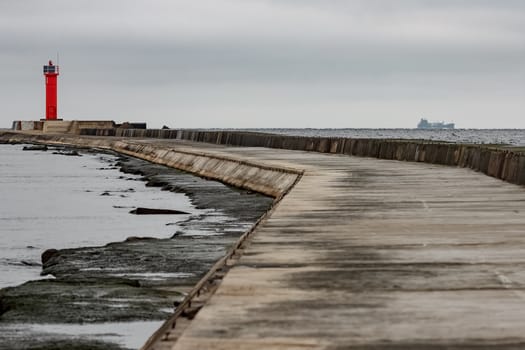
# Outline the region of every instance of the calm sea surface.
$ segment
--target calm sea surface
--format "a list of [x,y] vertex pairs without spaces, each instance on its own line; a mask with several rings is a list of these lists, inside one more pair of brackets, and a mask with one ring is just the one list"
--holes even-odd
[[422,129],[269,129],[265,129],[241,129],[243,130],[281,134],[299,136],[332,137],[365,138],[382,138],[405,139],[420,139],[461,143],[490,144],[505,144],[517,146],[525,146],[525,129]]
[[[191,214],[201,214],[202,210],[194,208],[184,194],[162,191],[158,188],[146,187],[139,176],[124,174],[111,165],[117,160],[114,155],[96,154],[85,154],[81,157],[58,155],[48,151],[21,151],[23,145],[0,145],[0,288],[40,278],[40,255],[44,250],[100,245],[125,239],[130,236],[170,237],[177,229],[176,225],[166,226],[169,217],[130,215],[129,211],[135,207],[165,208],[182,210]],[[189,215],[178,216],[177,220],[187,219]]]

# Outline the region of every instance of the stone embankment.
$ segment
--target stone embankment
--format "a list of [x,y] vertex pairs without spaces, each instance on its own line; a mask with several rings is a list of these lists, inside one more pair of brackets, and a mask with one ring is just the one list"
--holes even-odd
[[147,130],[129,129],[83,129],[80,133],[88,135],[132,137],[144,137],[170,139],[178,139],[232,146],[275,148],[347,155],[404,161],[421,162],[470,168],[496,178],[515,184],[525,185],[525,151],[521,149],[500,146],[459,144],[418,140],[368,139],[360,139],[292,136],[248,132],[222,131],[179,130],[173,129],[159,130],[151,129]]

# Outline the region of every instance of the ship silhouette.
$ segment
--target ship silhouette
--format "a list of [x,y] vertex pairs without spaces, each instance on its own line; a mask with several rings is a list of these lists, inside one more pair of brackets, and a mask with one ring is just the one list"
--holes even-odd
[[429,122],[426,118],[422,118],[418,124],[417,127],[419,129],[452,129],[456,128],[454,123],[436,122]]

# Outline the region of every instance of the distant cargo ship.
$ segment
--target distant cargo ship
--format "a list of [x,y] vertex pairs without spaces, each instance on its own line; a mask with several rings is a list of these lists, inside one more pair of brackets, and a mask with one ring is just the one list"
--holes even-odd
[[430,122],[426,119],[422,118],[418,124],[417,127],[419,129],[452,129],[456,128],[454,123],[434,122]]

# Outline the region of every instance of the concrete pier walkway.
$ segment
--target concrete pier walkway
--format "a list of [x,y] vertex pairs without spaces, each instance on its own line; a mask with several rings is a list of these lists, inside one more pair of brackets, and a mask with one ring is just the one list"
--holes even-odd
[[[275,182],[275,193],[287,193],[244,244],[243,251],[211,297],[188,325],[169,330],[148,344],[147,349],[328,349],[332,350],[353,349],[525,349],[525,189],[468,169],[437,165],[262,148],[235,148],[177,141],[146,140],[120,141],[72,137],[59,142],[114,148],[118,146],[118,151],[142,152],[150,159],[180,159],[189,170],[206,166],[207,174],[219,174],[225,182],[241,179],[241,185],[247,181],[250,167],[258,166],[253,186],[260,180],[271,194],[271,181]],[[284,179],[295,186],[288,191],[282,186]],[[288,169],[288,174],[279,174],[278,169]],[[152,152],[152,148],[160,149],[159,153]]]
[[[203,152],[303,170],[304,175],[268,218],[257,229],[240,259],[227,274],[219,288],[175,343],[163,348],[188,349],[524,349],[525,342],[525,189],[470,170],[434,165],[292,151],[255,148],[225,148],[194,144],[195,148]],[[162,342],[151,348],[161,348]]]

